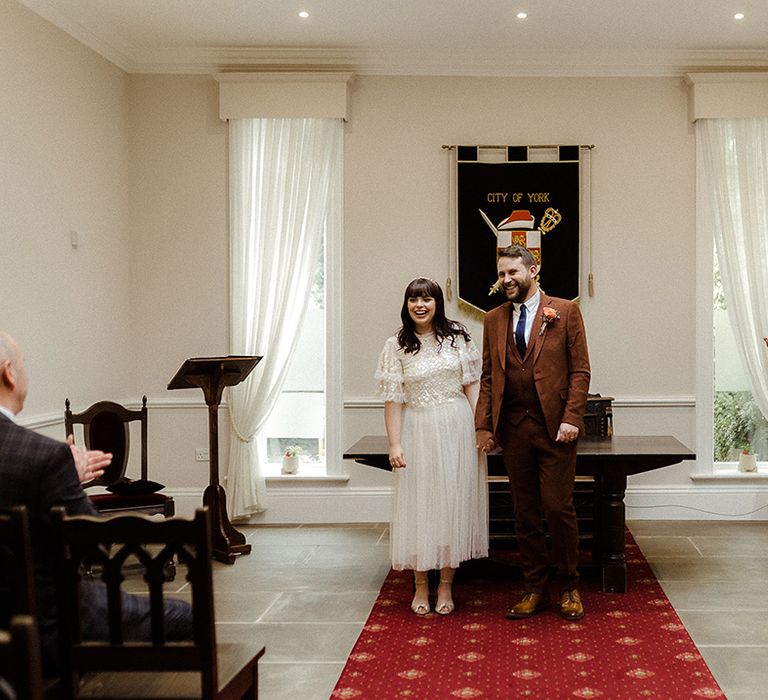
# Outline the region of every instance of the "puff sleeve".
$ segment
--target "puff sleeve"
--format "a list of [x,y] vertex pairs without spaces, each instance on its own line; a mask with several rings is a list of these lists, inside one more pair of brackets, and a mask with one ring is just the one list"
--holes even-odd
[[376,389],[376,396],[387,402],[405,403],[404,382],[403,369],[396,338],[394,336],[387,339],[379,358],[377,368],[374,376],[377,384]]
[[479,380],[481,376],[482,364],[482,359],[479,351],[472,340],[464,341],[463,337],[458,337],[458,349],[462,372],[462,384],[465,385],[471,384]]

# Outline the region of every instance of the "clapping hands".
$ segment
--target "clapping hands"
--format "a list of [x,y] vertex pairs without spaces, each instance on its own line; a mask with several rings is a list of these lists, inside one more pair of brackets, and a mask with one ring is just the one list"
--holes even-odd
[[104,452],[100,450],[88,450],[74,444],[74,439],[73,435],[69,435],[66,441],[69,446],[72,453],[79,480],[82,483],[89,482],[103,475],[105,468],[111,464],[113,454]]

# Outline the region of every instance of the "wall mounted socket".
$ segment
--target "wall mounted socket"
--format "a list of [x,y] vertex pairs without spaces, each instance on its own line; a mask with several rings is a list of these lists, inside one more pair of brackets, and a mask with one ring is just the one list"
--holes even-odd
[[209,448],[195,448],[195,461],[204,462],[209,460]]

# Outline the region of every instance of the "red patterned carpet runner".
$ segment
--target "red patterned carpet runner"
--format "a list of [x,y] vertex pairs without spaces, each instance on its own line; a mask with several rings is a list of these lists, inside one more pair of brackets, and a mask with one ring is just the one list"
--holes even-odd
[[580,587],[586,610],[586,618],[576,623],[563,620],[557,614],[555,605],[527,620],[505,620],[504,613],[523,593],[520,579],[501,576],[481,579],[473,574],[458,576],[454,588],[455,611],[446,617],[432,613],[422,618],[411,612],[412,578],[410,572],[390,572],[331,697],[335,699],[409,699],[427,700],[460,698],[560,700],[568,698],[639,699],[725,698],[634,541],[628,535],[626,548],[628,592],[624,594],[603,594],[593,576],[583,575]]

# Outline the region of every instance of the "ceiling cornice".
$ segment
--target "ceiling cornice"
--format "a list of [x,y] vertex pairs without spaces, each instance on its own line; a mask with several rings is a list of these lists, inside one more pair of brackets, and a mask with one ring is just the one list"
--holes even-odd
[[503,49],[491,54],[487,46],[462,50],[452,46],[436,49],[396,49],[378,50],[347,48],[182,47],[170,49],[155,49],[121,43],[116,35],[108,41],[74,20],[66,5],[48,0],[19,0],[27,7],[128,73],[173,74],[209,74],[232,70],[347,70],[359,75],[563,77],[681,76],[691,71],[760,70],[768,69],[768,48],[757,50],[610,50],[593,43],[582,50],[511,51]]
[[129,73],[160,73],[203,74],[239,70],[345,70],[360,75],[528,77],[660,77],[679,76],[692,71],[743,70],[765,70],[768,65],[768,51],[658,51],[653,53],[634,51],[620,52],[614,51],[566,52],[550,53],[544,62],[540,56],[527,59],[517,56],[512,61],[506,53],[493,59],[478,52],[466,51],[427,52],[379,51],[334,49],[301,49],[209,48],[145,52],[140,61],[117,64]]

